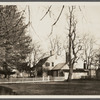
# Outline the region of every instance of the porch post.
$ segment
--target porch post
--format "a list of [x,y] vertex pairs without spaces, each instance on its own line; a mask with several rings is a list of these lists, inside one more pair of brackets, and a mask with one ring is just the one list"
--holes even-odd
[[50,81],[50,76],[48,76],[48,81]]
[[44,75],[42,80],[43,82],[44,80]]

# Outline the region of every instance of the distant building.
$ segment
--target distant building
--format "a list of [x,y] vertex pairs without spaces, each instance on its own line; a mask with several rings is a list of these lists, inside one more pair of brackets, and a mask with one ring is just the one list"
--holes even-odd
[[64,63],[65,62],[63,58],[62,57],[51,52],[50,51],[50,55],[46,60],[42,66],[43,70],[43,76],[49,76],[47,75],[51,72],[49,71],[52,70],[56,65],[60,63]]
[[[65,77],[66,80],[68,78],[69,70],[69,66],[65,63],[60,63],[58,64],[51,70],[51,74],[53,77],[57,77],[61,76]],[[75,69],[77,68],[73,69],[72,79],[77,79],[84,78],[88,76],[88,73],[89,71],[85,69]]]
[[[68,77],[69,71],[69,67],[67,63],[65,62],[68,61],[67,54],[66,54],[65,58],[67,59],[63,59],[60,55],[53,54],[55,53],[51,51],[50,54],[51,55],[40,60],[36,66],[37,66],[40,71],[41,75],[41,76],[45,77],[49,76],[54,77],[65,77],[66,80]],[[72,80],[73,79],[78,79],[88,77],[89,73],[89,70],[84,68],[84,66],[80,67],[82,68],[77,68],[77,64],[76,66],[73,70]]]

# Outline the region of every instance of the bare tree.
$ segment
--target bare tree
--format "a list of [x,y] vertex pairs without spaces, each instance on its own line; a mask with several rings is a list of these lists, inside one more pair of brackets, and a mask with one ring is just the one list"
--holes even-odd
[[[68,22],[68,42],[69,44],[66,43],[66,47],[64,44],[64,48],[68,49],[66,51],[68,50],[68,60],[69,70],[68,81],[70,81],[72,77],[74,64],[76,63],[79,58],[78,55],[79,57],[79,53],[82,49],[82,47],[80,39],[78,38],[77,37],[76,27],[77,25],[77,19],[76,21],[74,13],[76,8],[75,6],[69,6],[68,9],[68,20],[67,18]],[[51,32],[50,36],[52,34],[53,30],[53,28],[57,23],[61,17],[63,10],[65,7],[64,5],[63,5],[59,14],[57,18],[53,24],[52,24],[51,28]],[[50,10],[51,8],[51,6],[50,6],[47,11],[45,15],[46,16]],[[52,43],[54,43],[54,47],[53,48],[55,47],[55,42]],[[77,40],[75,39],[77,38]]]
[[40,43],[34,42],[33,45],[33,53],[32,51],[33,55],[33,66],[37,64],[38,61],[44,57],[45,53],[43,53],[40,45],[38,44]]
[[59,36],[58,38],[57,34],[56,37],[50,37],[50,49],[56,53],[58,55],[62,54],[61,53],[62,48],[62,44],[60,40],[61,40]]
[[[61,16],[65,6],[63,6],[65,5],[61,6],[61,10],[60,10],[58,15],[56,19],[51,26],[51,31],[49,36],[52,35],[54,26],[56,25],[59,20]],[[50,5],[47,10],[43,17],[40,19],[42,21],[49,12],[50,15],[51,11],[52,5]]]
[[82,51],[82,46],[80,40],[77,42],[76,43],[77,39],[76,41],[77,34],[76,29],[77,23],[77,19],[76,21],[74,13],[76,8],[75,6],[70,6],[69,9],[69,17],[68,28],[69,26],[68,32],[69,30],[68,35],[69,41],[68,50],[69,56],[68,54],[69,62],[69,70],[68,81],[70,81],[72,77],[74,64],[76,63],[78,59],[79,59],[78,54],[80,51],[81,49]]
[[35,75],[36,77],[37,75],[37,70],[38,70],[37,66],[35,66],[38,62],[38,61],[44,57],[45,56],[45,52],[44,54],[39,43],[38,42],[34,42],[33,45],[32,57],[33,61],[32,62]]
[[95,69],[100,68],[100,48],[96,50],[97,52],[95,54],[94,61],[95,65]]
[[95,39],[90,37],[90,36],[85,34],[83,37],[82,41],[83,47],[83,53],[82,57],[85,62],[86,60],[86,66],[88,70],[88,68],[91,69],[91,65],[95,64],[94,63],[94,60],[96,52],[95,48],[94,50],[94,45],[96,41],[95,40]]

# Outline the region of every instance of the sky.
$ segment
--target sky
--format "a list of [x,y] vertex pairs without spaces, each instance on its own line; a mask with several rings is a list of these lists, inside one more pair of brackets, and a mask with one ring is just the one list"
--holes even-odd
[[[17,5],[19,10],[22,10],[26,8],[25,12],[25,16],[26,24],[29,20],[29,18],[28,5],[30,9],[30,17],[31,25],[28,31],[28,32],[31,36],[33,40],[38,41],[39,41],[44,49],[44,50],[48,50],[49,41],[49,37],[48,37],[51,31],[51,26],[59,14],[59,13],[61,9],[62,5],[65,5],[65,7],[61,16],[59,20],[55,26],[54,25],[53,34],[52,33],[51,37],[58,35],[61,38],[62,42],[65,40],[66,36],[68,33],[68,26],[67,21],[68,17],[67,16],[68,10],[68,6],[73,5],[75,5],[77,9],[76,8],[75,15],[78,23],[77,26],[77,32],[79,35],[88,34],[93,38],[96,39],[98,45],[99,43],[100,45],[100,2],[7,2],[3,2],[3,5]],[[45,17],[42,21],[40,19],[43,17],[47,10],[50,5],[52,5],[52,8],[50,9],[51,13],[46,16]],[[79,8],[79,6],[81,8],[81,12]],[[0,4],[2,4],[1,2]],[[51,14],[51,18],[50,16]]]
[[[33,40],[38,41],[39,41],[45,50],[48,49],[48,42],[50,37],[48,37],[51,31],[51,25],[53,24],[60,12],[62,5],[52,5],[51,12],[51,13],[46,15],[43,20],[40,20],[44,15],[46,12],[48,8],[51,4],[45,5],[42,4],[38,5],[31,4],[30,6],[29,4],[30,12],[30,19],[31,23],[30,27],[29,32],[30,33]],[[83,4],[85,5],[76,5],[75,17],[76,17],[78,23],[77,26],[77,34],[81,35],[85,34],[89,34],[89,35],[97,40],[97,44],[99,44],[100,43],[99,39],[100,41],[100,5],[95,5],[97,4],[91,5],[87,5]],[[63,41],[68,33],[68,26],[67,22],[68,17],[67,12],[68,14],[68,4],[65,4],[65,7],[61,16],[59,20],[55,26],[54,26],[52,35],[50,36],[52,37],[58,35]],[[25,14],[26,18],[26,22],[30,21],[29,20],[29,13],[27,9]],[[25,5],[20,7],[23,9],[27,6]],[[80,7],[81,9],[81,10],[79,9]]]
[[[100,47],[100,5],[99,1],[98,3],[65,3],[64,4],[65,7],[59,20],[55,26],[54,26],[52,35],[49,37],[51,31],[51,27],[53,23],[54,23],[58,16],[60,12],[61,8],[63,4],[59,3],[33,3],[29,4],[27,3],[23,5],[18,5],[19,9],[22,10],[26,8],[25,13],[25,19],[27,24],[29,20],[29,16],[28,5],[30,9],[30,18],[31,24],[28,30],[28,32],[31,36],[33,40],[33,41],[37,41],[39,42],[41,46],[44,51],[45,52],[49,51],[49,47],[50,43],[49,44],[49,39],[55,37],[56,35],[61,38],[60,39],[61,42],[64,43],[68,34],[68,6],[73,5],[75,5],[76,6],[75,17],[76,18],[78,23],[77,24],[77,34],[80,36],[84,36],[82,35],[87,34],[95,40],[97,41],[96,44],[99,44],[95,46],[96,49],[99,45]],[[47,14],[41,21],[41,19],[44,15],[48,9],[48,8],[51,4],[52,6],[50,10],[51,13]]]

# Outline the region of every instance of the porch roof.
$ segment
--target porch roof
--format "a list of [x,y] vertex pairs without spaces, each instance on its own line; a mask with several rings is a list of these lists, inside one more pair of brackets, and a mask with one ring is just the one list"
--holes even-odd
[[[82,69],[73,69],[73,72],[88,72],[90,70],[86,69],[88,70]],[[65,69],[67,70],[64,70],[64,72],[69,72],[69,69]]]
[[[65,72],[69,72],[69,68],[68,64],[64,63],[60,63],[55,66],[55,67],[50,70],[52,71],[63,70]],[[90,70],[86,69],[76,68],[78,69],[73,69],[73,72],[88,72]]]
[[62,70],[60,69],[64,70],[69,69],[68,65],[65,63],[60,63],[56,65],[52,70]]

